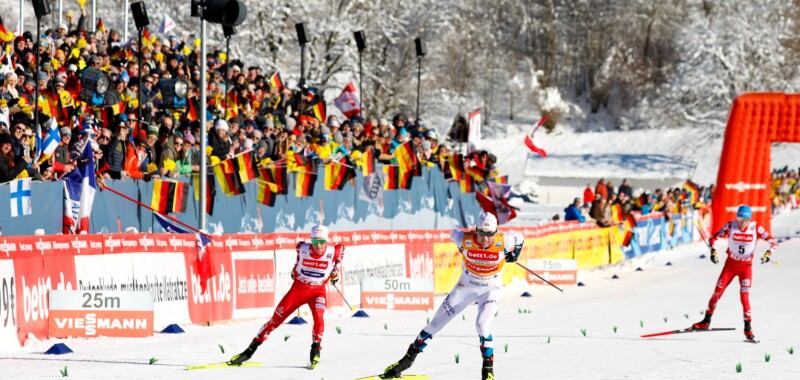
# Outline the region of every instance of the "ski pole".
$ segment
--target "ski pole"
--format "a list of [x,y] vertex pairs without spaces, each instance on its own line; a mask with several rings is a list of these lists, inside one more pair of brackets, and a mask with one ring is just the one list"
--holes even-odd
[[702,231],[701,231],[696,223],[693,223],[693,224],[699,233],[704,243],[710,248],[712,248],[706,239]]
[[332,284],[332,285],[340,295],[342,299],[345,303],[351,310],[355,310],[349,303],[346,299],[341,291],[336,286]]
[[515,262],[517,265],[524,269],[528,272],[532,274],[549,285],[562,292],[563,294],[563,290],[547,280],[543,278],[543,277],[524,266],[518,262]]

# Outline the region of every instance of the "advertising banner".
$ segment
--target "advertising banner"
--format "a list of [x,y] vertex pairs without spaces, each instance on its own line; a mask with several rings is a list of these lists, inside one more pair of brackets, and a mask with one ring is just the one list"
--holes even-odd
[[17,330],[18,326],[17,317],[17,310],[19,302],[19,298],[16,292],[14,266],[12,260],[0,260],[0,353],[6,349],[19,347],[21,343],[17,336]]
[[49,293],[50,306],[49,336],[58,338],[75,337],[86,338],[102,336],[117,337],[145,337],[153,335],[153,301],[150,293],[143,291],[64,291],[54,290]]
[[374,278],[364,279],[361,286],[362,290],[361,304],[363,308],[394,310],[428,310],[433,309],[434,296],[433,279],[389,278],[384,279]]
[[[577,260],[527,260],[526,265],[528,268],[535,272],[548,281],[556,285],[575,285],[577,281],[578,264]],[[529,284],[546,285],[546,283],[537,277],[531,274],[526,272],[526,279]]]

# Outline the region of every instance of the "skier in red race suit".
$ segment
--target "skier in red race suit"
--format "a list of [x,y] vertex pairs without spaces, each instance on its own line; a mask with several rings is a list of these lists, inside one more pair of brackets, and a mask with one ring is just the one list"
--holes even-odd
[[314,369],[320,360],[321,342],[324,331],[324,313],[326,309],[326,285],[329,280],[333,286],[338,281],[341,270],[341,263],[344,253],[344,246],[340,244],[332,245],[328,244],[329,233],[327,228],[321,225],[315,225],[311,231],[311,243],[299,242],[296,247],[297,255],[297,261],[292,273],[294,281],[290,289],[277,306],[271,319],[262,326],[248,348],[240,354],[234,355],[228,363],[230,365],[240,365],[251,358],[258,347],[266,340],[270,333],[283,323],[294,311],[304,304],[308,305],[312,313],[314,322],[310,355],[311,364],[309,368]]
[[777,242],[764,227],[758,226],[756,222],[752,220],[752,209],[746,205],[741,205],[737,211],[737,219],[727,223],[718,231],[710,237],[709,241],[711,261],[716,264],[720,261],[714,248],[714,244],[718,238],[728,236],[727,258],[713,294],[710,300],[703,321],[693,324],[692,328],[696,330],[709,329],[710,322],[718,301],[734,277],[739,277],[741,302],[743,307],[744,319],[744,334],[748,340],[755,341],[754,334],[751,327],[751,314],[749,296],[752,283],[752,263],[758,237],[770,243],[770,247],[761,258],[761,264],[769,262],[771,256],[777,248]]

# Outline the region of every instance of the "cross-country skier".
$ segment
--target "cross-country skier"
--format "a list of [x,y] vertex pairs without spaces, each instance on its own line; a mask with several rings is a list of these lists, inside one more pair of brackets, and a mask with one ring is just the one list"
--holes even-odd
[[339,278],[344,251],[344,246],[340,244],[332,245],[328,244],[329,233],[327,227],[320,225],[315,225],[311,231],[311,243],[301,242],[296,245],[297,261],[292,273],[294,281],[290,289],[279,303],[271,319],[262,326],[248,348],[241,353],[233,356],[227,364],[234,365],[239,365],[250,359],[258,347],[266,340],[270,333],[283,323],[286,318],[302,305],[307,304],[312,312],[314,322],[310,355],[311,364],[309,368],[314,369],[320,359],[321,343],[324,331],[324,313],[326,309],[326,284],[330,281],[334,286]]
[[425,349],[428,340],[468,306],[477,302],[478,306],[478,314],[476,320],[476,328],[481,343],[480,348],[483,359],[482,372],[482,379],[493,379],[493,341],[491,333],[491,324],[498,309],[502,284],[502,270],[505,262],[515,262],[518,258],[524,242],[523,236],[518,233],[505,234],[497,231],[497,219],[492,213],[481,213],[475,231],[463,232],[455,229],[451,231],[451,238],[458,248],[463,257],[462,273],[455,288],[449,293],[430,322],[418,335],[401,360],[388,366],[381,378],[396,378],[413,364],[416,356]]
[[698,330],[709,329],[710,322],[718,301],[734,277],[739,277],[741,302],[743,307],[744,321],[744,334],[748,340],[755,341],[754,334],[751,327],[751,314],[749,296],[752,283],[752,263],[758,237],[770,243],[770,247],[761,258],[761,263],[767,263],[777,247],[777,242],[764,227],[758,226],[756,222],[752,220],[752,209],[746,205],[741,205],[737,211],[737,219],[727,223],[709,239],[710,253],[710,259],[715,265],[720,261],[714,248],[714,244],[718,238],[728,236],[727,258],[709,303],[704,319],[697,323],[693,324],[692,328]]

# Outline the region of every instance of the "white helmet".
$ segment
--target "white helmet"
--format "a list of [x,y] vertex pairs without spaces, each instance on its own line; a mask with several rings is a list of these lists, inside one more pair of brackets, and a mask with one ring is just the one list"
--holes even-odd
[[329,234],[328,228],[322,225],[315,225],[311,230],[311,239],[319,239],[328,240]]
[[488,212],[484,212],[480,214],[478,222],[476,229],[481,231],[488,232],[496,232],[498,224],[497,219],[494,215]]

